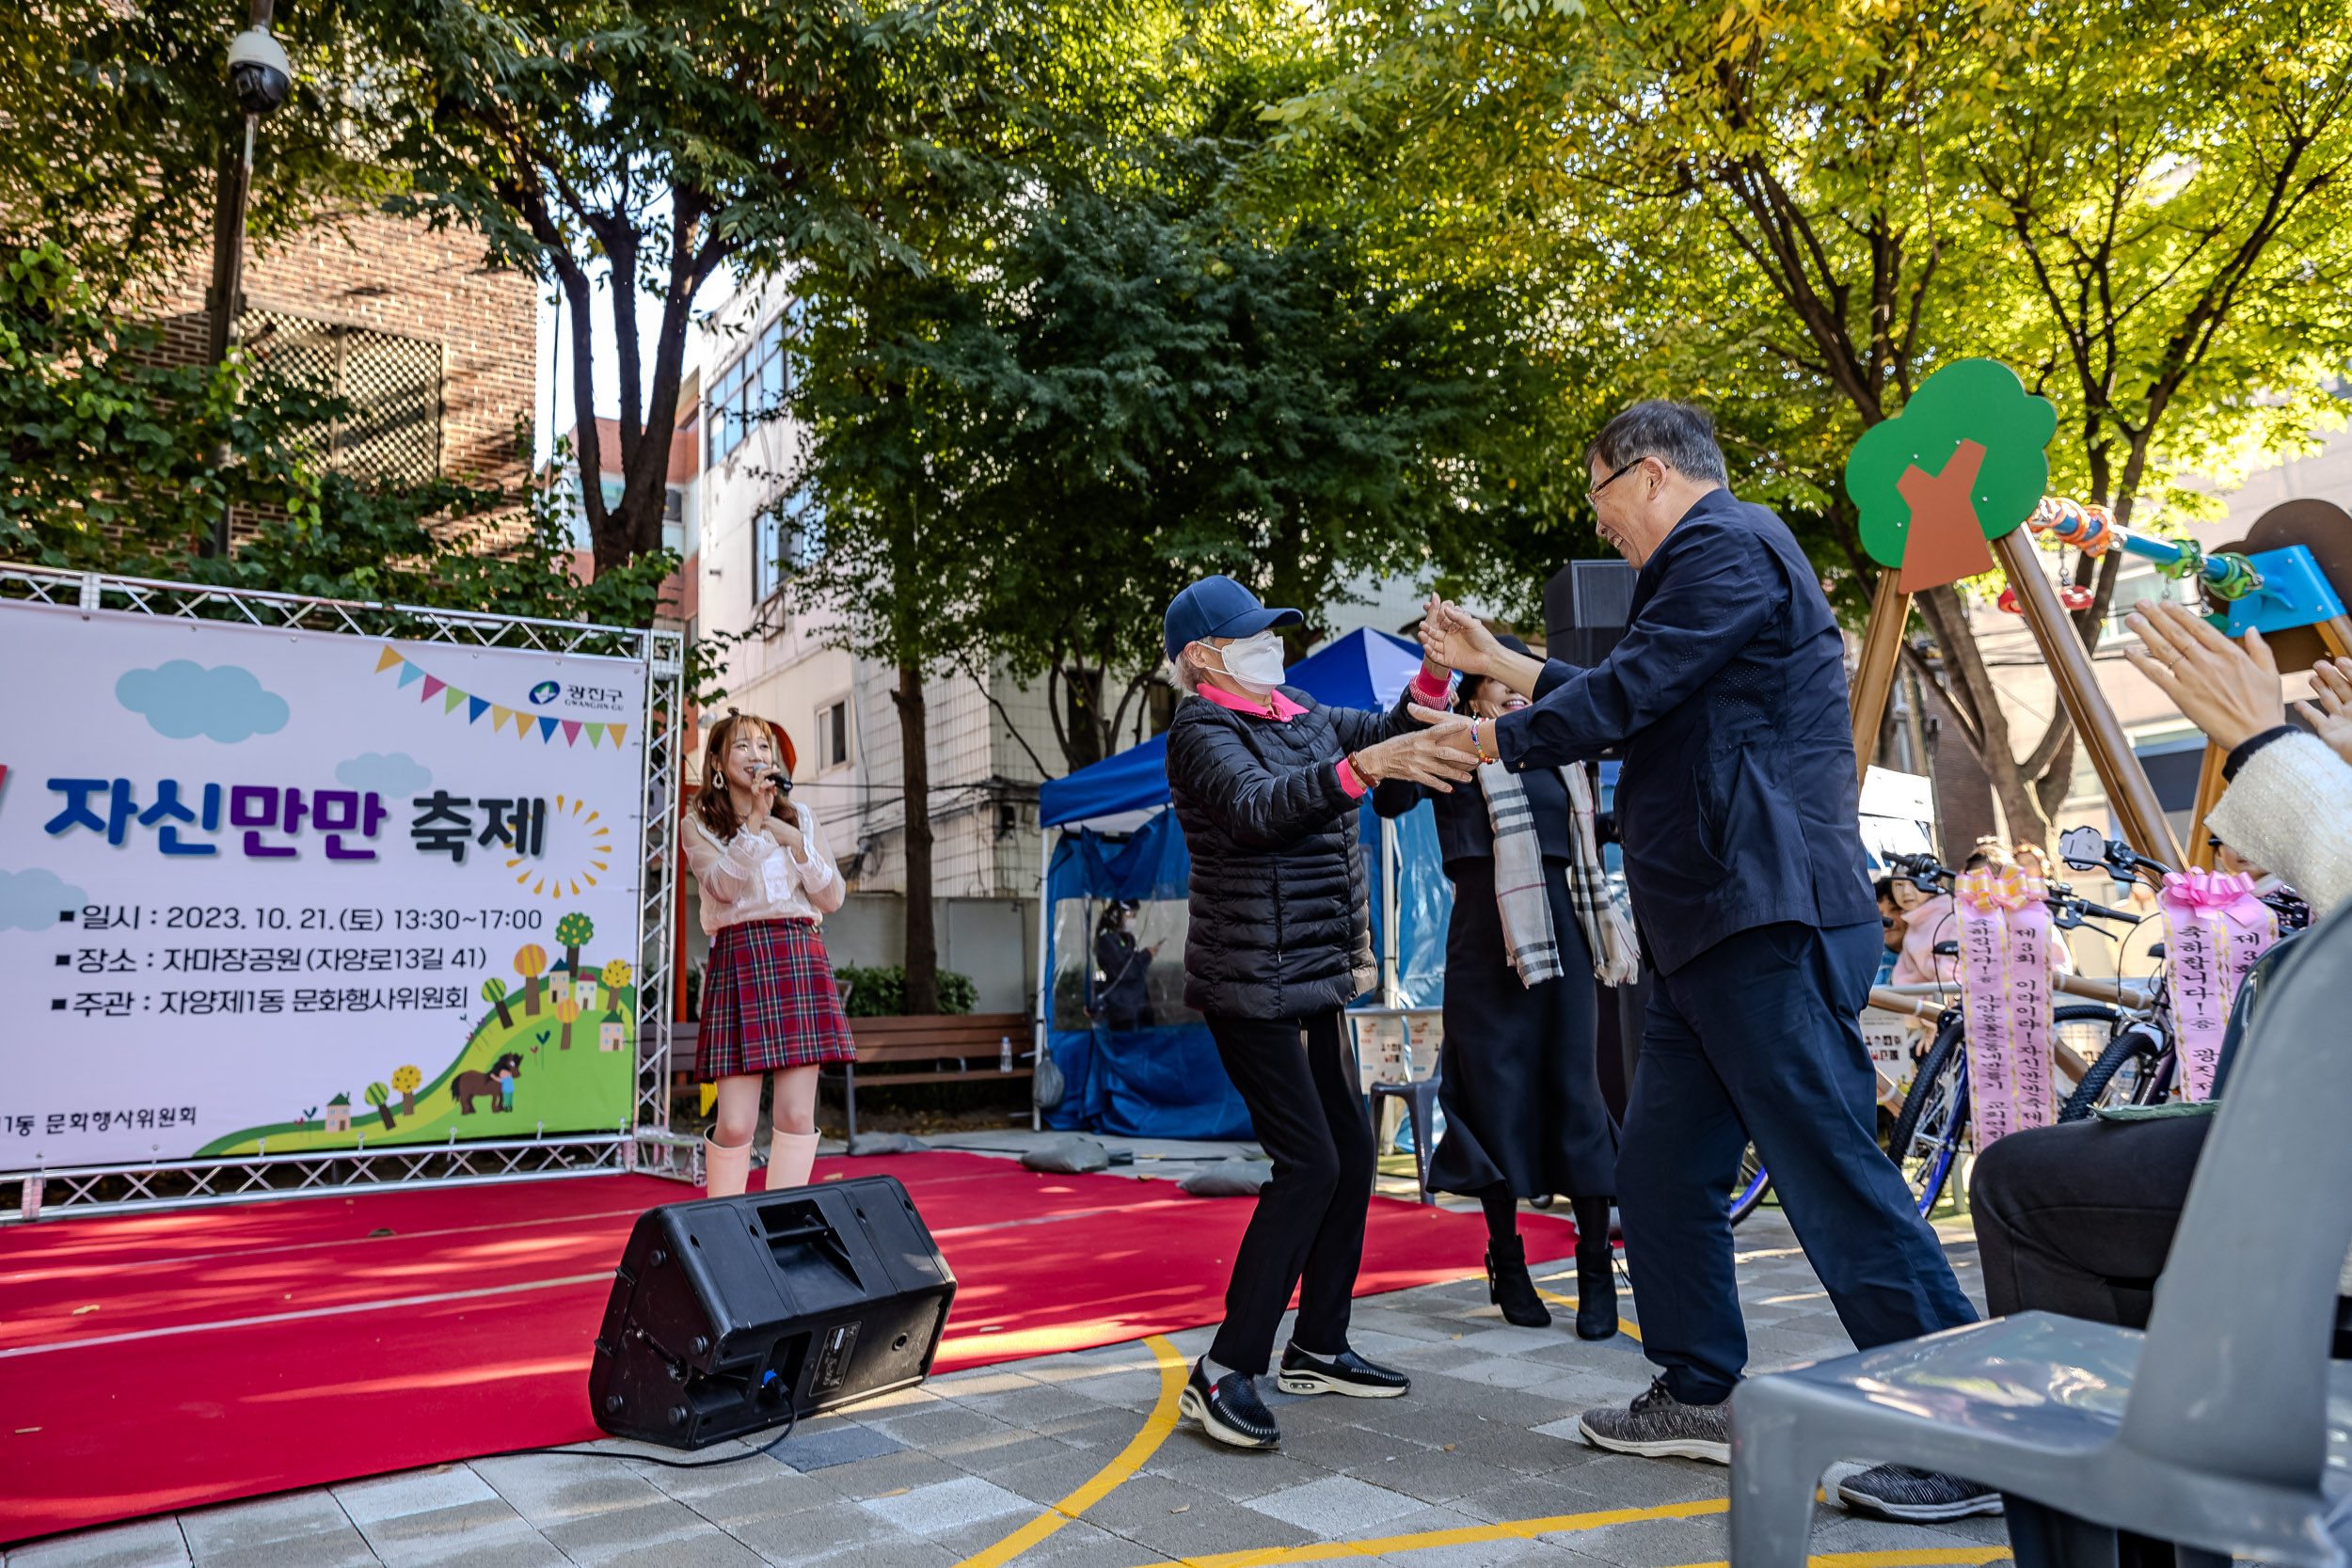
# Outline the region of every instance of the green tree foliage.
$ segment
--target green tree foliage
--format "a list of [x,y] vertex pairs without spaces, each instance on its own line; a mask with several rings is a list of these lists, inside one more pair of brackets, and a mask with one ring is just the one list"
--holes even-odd
[[[844,1011],[851,1018],[894,1017],[906,1015],[906,976],[903,966],[863,966],[846,963],[835,968],[835,981],[845,993]],[[970,1014],[976,1005],[977,988],[968,974],[944,970],[937,973],[937,1014],[961,1016]]]
[[[243,153],[243,117],[226,88],[228,41],[246,25],[246,7],[206,0],[24,0],[0,9],[0,242],[55,244],[107,300],[141,284],[184,277],[209,252],[219,168]],[[397,177],[378,157],[389,137],[391,99],[362,89],[383,77],[384,63],[365,24],[371,8],[353,0],[306,0],[280,8],[272,27],[294,67],[294,91],[257,143],[248,230],[260,245],[303,230],[336,204],[373,199],[390,189]]]
[[[161,364],[155,330],[104,307],[56,243],[11,253],[0,268],[0,558],[49,566],[357,600],[632,625],[647,625],[675,555],[656,555],[586,585],[574,579],[562,512],[545,495],[507,496],[448,480],[412,487],[370,488],[323,467],[310,448],[312,435],[351,411],[337,399],[275,373],[242,351],[218,370]],[[230,560],[200,555],[222,507],[261,521]],[[215,448],[226,447],[230,462],[215,467]]]
[[[896,230],[892,181],[921,183],[930,164],[954,165],[964,122],[987,124],[991,71],[1021,35],[985,8],[898,7],[869,10],[814,0],[524,0],[493,8],[453,4],[401,8],[386,24],[393,52],[416,65],[399,86],[420,107],[392,148],[413,182],[397,206],[482,231],[496,259],[525,267],[561,289],[571,340],[575,407],[591,408],[597,341],[611,344],[619,370],[619,454],[603,453],[594,420],[577,432],[583,497],[599,573],[660,549],[665,487],[695,294],[722,266],[755,277],[813,255],[841,258],[859,270],[894,252],[912,261]],[[617,469],[626,479],[619,503],[609,507],[592,476]],[[641,361],[640,322],[654,317],[652,364]],[[596,296],[602,283],[610,331],[599,330]]]
[[[2216,9],[2178,1],[1917,0],[1863,8],[1796,0],[1727,9],[1661,4],[1454,6],[1417,1],[1334,12],[1323,74],[1279,107],[1275,191],[1318,190],[1380,224],[1400,267],[1462,266],[1549,284],[1553,329],[1617,361],[1627,393],[1663,386],[1718,409],[1741,488],[1816,519],[1799,531],[1823,570],[1857,585],[1872,576],[1836,473],[1861,432],[1893,415],[1937,365],[1973,355],[2003,359],[2058,406],[2058,485],[2127,514],[2139,493],[2192,467],[2227,471],[2306,439],[2327,385],[2352,352],[2343,277],[2352,248],[2344,211],[2352,17],[2327,5]],[[1992,779],[2015,835],[2037,838],[2072,778],[2073,728],[2062,715],[2018,756],[1956,589],[1932,589],[1915,601],[1930,635],[1906,655],[1940,690]],[[2111,557],[2086,609],[2076,630],[2095,642],[2117,567]]]

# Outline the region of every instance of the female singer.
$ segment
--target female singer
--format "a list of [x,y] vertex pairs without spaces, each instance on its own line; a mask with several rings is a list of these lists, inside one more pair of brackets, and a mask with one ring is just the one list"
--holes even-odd
[[823,915],[840,909],[847,890],[812,811],[778,800],[780,779],[788,792],[790,748],[766,722],[731,709],[713,726],[706,745],[701,786],[683,840],[699,888],[702,926],[712,940],[702,992],[697,1056],[699,1081],[717,1084],[716,1121],[705,1148],[708,1196],[735,1196],[745,1191],[765,1075],[773,1074],[773,1133],[766,1187],[772,1191],[807,1184],[816,1152],[815,1101],[820,1064],[854,1060],[855,1048],[817,928]]

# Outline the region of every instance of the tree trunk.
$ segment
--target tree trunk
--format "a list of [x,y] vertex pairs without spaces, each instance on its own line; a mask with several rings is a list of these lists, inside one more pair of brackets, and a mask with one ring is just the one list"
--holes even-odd
[[2015,755],[2003,705],[1966,620],[1957,588],[1946,586],[1926,590],[1915,601],[1943,654],[1947,671],[1956,677],[1960,690],[1947,698],[1974,720],[1979,729],[1972,746],[1998,801],[2012,842],[2046,845],[2049,819]]
[[902,663],[899,669],[899,686],[893,698],[898,712],[902,754],[906,900],[904,942],[905,1008],[909,1015],[937,1014],[937,951],[933,899],[932,831],[928,809],[929,777],[926,709],[922,673],[918,663]]

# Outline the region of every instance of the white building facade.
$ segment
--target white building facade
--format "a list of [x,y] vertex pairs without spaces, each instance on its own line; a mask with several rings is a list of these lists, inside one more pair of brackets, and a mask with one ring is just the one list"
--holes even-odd
[[[791,492],[803,437],[792,420],[768,417],[788,388],[795,310],[786,280],[741,288],[697,326],[691,351],[702,387],[694,635],[737,634],[722,659],[720,705],[698,715],[702,734],[731,705],[783,726],[796,751],[795,799],[816,814],[851,886],[847,904],[825,923],[825,943],[835,964],[889,965],[903,961],[906,812],[896,668],[855,657],[840,644],[837,625],[819,609],[797,601],[790,572],[805,551],[821,547],[821,530],[794,506]],[[972,977],[977,1012],[1027,1011],[1035,990],[1037,906],[1041,870],[1036,789],[1045,775],[1034,758],[1062,771],[1042,690],[1024,689],[999,674],[984,684],[950,672],[934,672],[925,684],[939,967]]]

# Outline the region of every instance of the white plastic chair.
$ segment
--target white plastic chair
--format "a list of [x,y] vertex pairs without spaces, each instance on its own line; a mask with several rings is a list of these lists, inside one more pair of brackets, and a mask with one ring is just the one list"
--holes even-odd
[[1828,1465],[1844,1458],[1899,1463],[1972,1479],[2009,1496],[2010,1535],[2019,1566],[2114,1564],[2118,1528],[2174,1543],[2191,1564],[2240,1556],[2305,1568],[2342,1568],[2352,1539],[2352,1481],[2338,1460],[2352,1424],[2352,1364],[2329,1362],[2340,1269],[2352,1229],[2352,1037],[2345,1029],[2345,986],[2352,981],[2352,925],[2338,917],[2300,939],[2254,1020],[2194,1177],[2146,1333],[2032,1311],[1745,1381],[1733,1396],[1730,1554],[1733,1568],[1804,1568],[1817,1485]]

